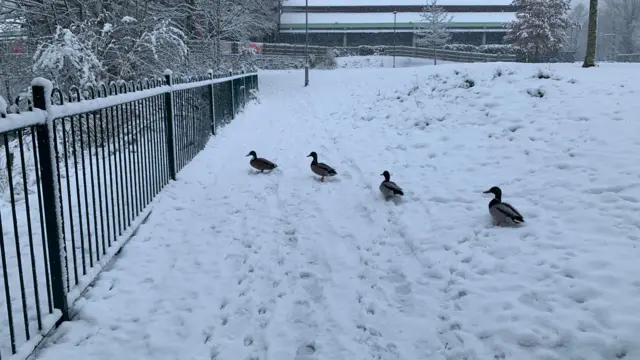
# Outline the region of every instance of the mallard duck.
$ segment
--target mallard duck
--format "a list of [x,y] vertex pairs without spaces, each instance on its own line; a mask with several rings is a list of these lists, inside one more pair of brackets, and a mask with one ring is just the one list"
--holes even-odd
[[263,158],[258,158],[256,153],[255,151],[251,151],[245,156],[252,156],[252,159],[250,161],[250,165],[254,168],[263,172],[266,170],[270,171],[278,167],[277,166],[276,164],[270,161]]
[[380,175],[384,176],[385,180],[380,184],[379,188],[383,195],[387,198],[398,195],[400,196],[404,195],[403,190],[395,183],[390,180],[390,173],[386,170]]
[[321,177],[320,181],[324,182],[324,177],[329,177],[337,175],[337,172],[332,167],[328,165],[323,163],[319,163],[317,160],[317,155],[315,151],[313,151],[306,157],[313,157],[311,164],[311,169],[313,172]]
[[494,186],[488,190],[482,193],[488,194],[490,193],[494,194],[494,198],[489,203],[489,212],[497,226],[508,225],[516,225],[525,222],[522,215],[511,205],[501,201],[502,192],[499,187]]

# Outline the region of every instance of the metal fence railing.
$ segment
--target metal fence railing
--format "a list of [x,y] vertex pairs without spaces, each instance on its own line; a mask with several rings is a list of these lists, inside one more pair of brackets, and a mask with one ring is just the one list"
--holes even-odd
[[387,50],[389,55],[423,58],[447,61],[468,63],[485,62],[516,62],[516,56],[514,55],[480,53],[455,51],[439,49],[432,49],[424,47],[412,47],[400,46],[395,48],[391,47]]
[[635,63],[640,62],[640,53],[633,53],[631,54],[618,54],[616,57],[616,61],[619,62],[631,62]]
[[[432,59],[457,62],[516,62],[516,55],[479,53],[471,52],[455,51],[440,49],[435,50],[424,47],[398,46],[363,46],[341,47],[308,46],[308,53],[317,57],[321,57],[326,56],[329,51],[334,51],[341,56],[356,55],[376,55],[401,56]],[[278,44],[264,43],[262,46],[262,54],[267,55],[285,55],[295,57],[304,57],[306,53],[305,45],[293,44]]]
[[38,78],[32,82],[32,108],[22,113],[6,114],[6,102],[0,99],[0,257],[2,264],[1,280],[4,293],[0,301],[0,337],[0,359],[10,359],[15,354],[28,355],[48,332],[61,322],[69,319],[72,305],[131,236],[148,215],[157,195],[204,147],[217,128],[231,121],[259,87],[256,73],[230,74],[222,77],[211,74],[199,78],[179,79],[167,72],[165,78],[126,83],[122,82],[65,91],[55,88],[46,79]]

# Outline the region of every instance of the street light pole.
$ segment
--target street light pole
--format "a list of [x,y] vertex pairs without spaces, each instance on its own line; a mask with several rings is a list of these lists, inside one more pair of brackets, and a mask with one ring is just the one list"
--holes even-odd
[[394,10],[393,13],[394,17],[394,21],[393,40],[393,68],[395,68],[396,58],[396,19],[397,11]]
[[309,82],[309,62],[308,41],[308,0],[305,0],[305,56],[306,60],[305,67],[305,80],[304,87],[308,86]]

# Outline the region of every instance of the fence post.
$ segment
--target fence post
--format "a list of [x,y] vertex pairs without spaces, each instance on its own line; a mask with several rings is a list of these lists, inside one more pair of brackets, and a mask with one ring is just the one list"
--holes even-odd
[[[166,139],[168,162],[169,175],[172,180],[176,180],[175,151],[174,124],[173,91],[171,87],[165,95],[165,117],[166,135]],[[172,87],[172,72],[167,69],[164,74],[165,78],[165,85]]]
[[243,72],[243,79],[242,77],[243,83],[243,98],[244,96],[243,103],[243,107],[246,106],[247,100],[247,88],[246,75],[245,77],[246,73],[247,72]]
[[217,129],[216,122],[215,112],[214,89],[214,74],[212,69],[211,69],[207,71],[211,81],[211,83],[209,89],[209,96],[211,103],[211,109],[210,107],[212,121],[211,128],[212,135],[216,136],[216,127]]
[[[39,158],[40,178],[42,189],[42,193],[48,254],[51,278],[53,307],[60,310],[62,315],[61,320],[65,321],[69,320],[69,310],[67,298],[67,287],[65,283],[65,270],[66,264],[62,252],[65,248],[63,242],[62,233],[61,202],[58,202],[61,196],[54,170],[58,159],[53,157],[52,148],[57,144],[52,144],[53,132],[53,122],[48,119],[46,123],[36,126],[37,148]],[[48,97],[45,93],[46,89],[42,84],[35,85],[32,83],[33,106],[46,112],[48,106],[47,101]]]
[[[230,79],[231,102],[232,108],[232,119],[235,119],[236,104],[235,95],[235,86],[233,78],[231,81]],[[230,71],[230,76],[233,77],[234,73],[233,71]]]

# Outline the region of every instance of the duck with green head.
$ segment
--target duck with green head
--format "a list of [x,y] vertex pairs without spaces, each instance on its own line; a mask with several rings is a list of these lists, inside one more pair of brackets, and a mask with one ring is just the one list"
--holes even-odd
[[489,202],[489,212],[497,226],[510,225],[516,225],[525,222],[522,215],[511,205],[502,201],[502,192],[500,188],[495,186],[482,193],[488,194],[490,193],[494,195],[494,199]]
[[385,198],[388,198],[396,196],[403,196],[404,194],[402,189],[394,182],[390,181],[390,173],[386,170],[380,175],[384,176],[385,180],[380,184],[379,188]]
[[255,151],[251,151],[245,156],[252,156],[252,159],[250,161],[250,165],[254,168],[263,172],[266,170],[270,171],[278,167],[277,166],[276,164],[266,159],[257,157],[257,155]]
[[330,166],[324,163],[319,163],[317,159],[317,154],[314,150],[306,157],[312,157],[313,159],[310,166],[313,173],[317,175],[321,176],[320,182],[324,182],[324,177],[329,177],[337,175],[337,171]]

